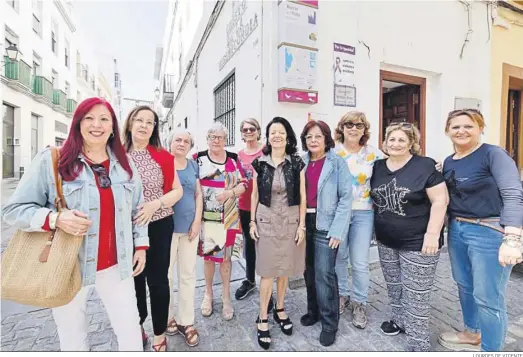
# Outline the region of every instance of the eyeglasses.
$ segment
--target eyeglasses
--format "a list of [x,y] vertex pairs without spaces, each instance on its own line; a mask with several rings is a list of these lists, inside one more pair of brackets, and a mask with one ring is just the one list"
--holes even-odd
[[95,164],[91,166],[92,170],[97,174],[99,181],[100,187],[103,188],[109,188],[111,185],[111,181],[108,175],[104,166],[100,164]]
[[342,125],[348,129],[353,129],[351,128],[355,127],[359,130],[360,130],[365,128],[365,125],[363,123],[359,123],[347,122]]
[[393,123],[388,126],[393,127],[397,127],[401,128],[410,129],[414,128],[416,126],[414,124],[407,122],[399,122],[397,123]]
[[149,128],[153,128],[156,124],[157,123],[153,121],[146,121],[140,118],[136,118],[132,120],[140,126],[144,125]]
[[324,136],[322,135],[309,135],[305,136],[306,141],[312,141],[313,139],[318,142],[323,140],[324,138]]
[[253,127],[245,127],[243,128],[242,129],[242,133],[253,133],[257,131],[257,128]]
[[467,108],[469,109],[459,109],[449,112],[448,117],[452,117],[457,116],[463,114],[470,114],[470,113],[482,115],[480,111],[476,109],[472,108]]
[[209,135],[208,138],[211,142],[212,141],[216,140],[221,141],[225,140],[225,136],[213,135]]

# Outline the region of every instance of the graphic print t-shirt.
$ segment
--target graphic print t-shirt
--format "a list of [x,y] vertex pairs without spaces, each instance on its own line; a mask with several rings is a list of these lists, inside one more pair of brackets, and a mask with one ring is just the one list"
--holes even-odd
[[[371,183],[371,196],[373,201],[375,213],[375,231],[377,240],[383,244],[391,248],[412,251],[421,251],[423,242],[430,216],[431,203],[425,190],[435,186],[445,181],[443,175],[435,169],[436,162],[430,158],[415,155],[400,170],[390,171],[386,164],[386,160],[379,160],[375,162]],[[443,243],[443,236],[441,233],[440,242],[440,248]]]

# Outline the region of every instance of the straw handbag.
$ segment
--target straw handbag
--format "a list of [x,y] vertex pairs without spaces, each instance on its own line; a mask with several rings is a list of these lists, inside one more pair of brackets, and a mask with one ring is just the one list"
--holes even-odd
[[[74,298],[81,288],[81,281],[80,268],[78,260],[78,254],[84,237],[69,234],[58,228],[54,231],[48,232],[26,232],[19,230],[15,233],[2,257],[1,288],[1,298],[30,306],[50,308],[61,306],[67,304]],[[58,171],[59,152],[58,148],[51,148],[54,174],[57,192],[56,206],[59,212],[67,208],[62,191],[62,181]]]

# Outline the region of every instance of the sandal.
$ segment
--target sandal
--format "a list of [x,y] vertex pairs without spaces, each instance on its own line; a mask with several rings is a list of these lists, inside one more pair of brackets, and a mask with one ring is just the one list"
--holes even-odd
[[[154,345],[153,343],[152,347],[155,352],[166,352],[167,350],[167,339],[168,338],[164,337],[163,341],[159,344]],[[166,348],[162,351],[161,350],[164,346]]]
[[168,323],[167,328],[165,334],[171,336],[176,335],[179,331],[177,323],[175,319],[173,318],[171,318]]
[[231,320],[234,316],[234,310],[230,301],[228,302],[223,302],[223,306],[222,315],[225,321],[227,321]]
[[293,325],[289,317],[282,319],[278,316],[278,313],[286,311],[282,308],[283,309],[278,309],[276,304],[274,309],[273,311],[273,315],[275,322],[279,324],[282,332],[286,335],[290,336],[292,333],[293,329]]
[[[257,325],[257,335],[258,343],[263,349],[268,350],[270,346],[271,342],[270,330],[269,329],[265,330],[260,330],[260,329]],[[260,324],[267,323],[268,325],[268,319],[261,320],[259,316],[258,317],[255,323]],[[264,341],[264,339],[269,339],[269,341]]]
[[202,316],[207,317],[211,316],[213,313],[213,304],[212,297],[210,297],[206,294],[205,293],[201,306],[201,310]]
[[[199,335],[199,334],[195,328],[191,325],[186,326],[178,325],[178,329],[179,333],[185,337],[185,341],[188,346],[193,347],[197,346],[198,345],[200,340]],[[195,342],[190,342],[193,341]]]

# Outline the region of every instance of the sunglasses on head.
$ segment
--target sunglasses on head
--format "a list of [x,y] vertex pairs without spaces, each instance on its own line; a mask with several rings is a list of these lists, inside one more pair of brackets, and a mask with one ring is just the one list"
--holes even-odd
[[462,114],[470,114],[470,113],[482,115],[480,111],[476,109],[472,108],[468,108],[470,109],[459,109],[451,111],[448,115],[449,117],[456,116]]
[[96,173],[99,179],[99,183],[101,188],[109,188],[111,185],[111,181],[108,175],[104,166],[100,164],[96,164],[91,166],[92,170]]
[[344,127],[350,129],[354,127],[355,127],[360,130],[366,127],[365,126],[363,123],[359,123],[347,122],[345,124],[344,122]]
[[254,127],[245,127],[247,128],[242,128],[242,133],[253,133],[257,131],[258,130]]

